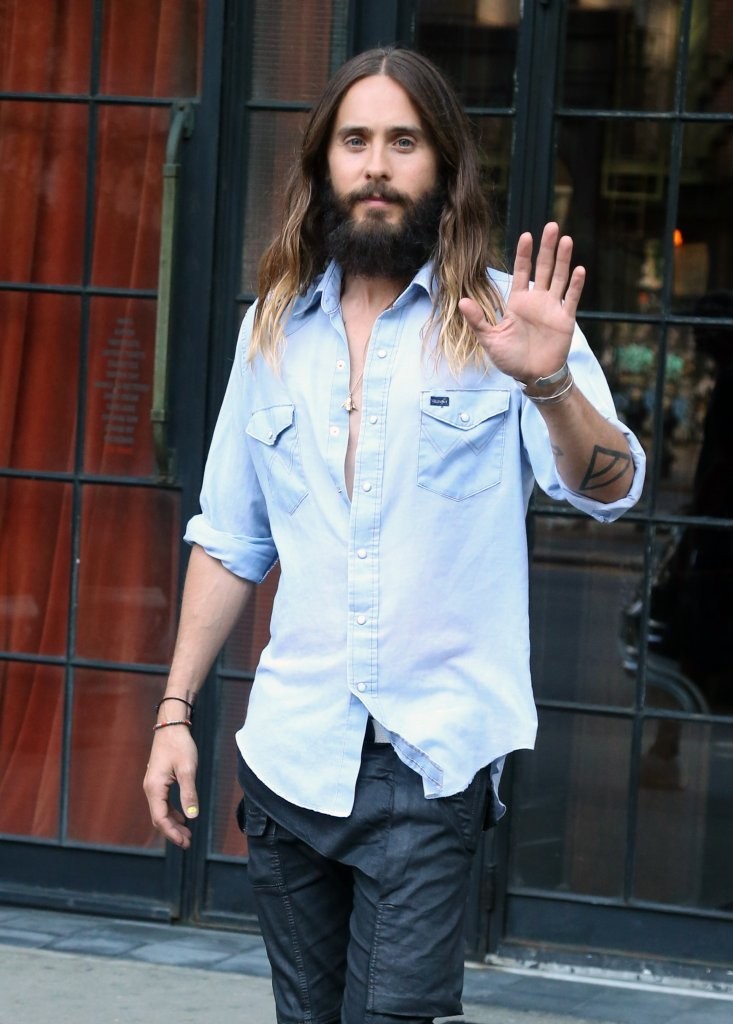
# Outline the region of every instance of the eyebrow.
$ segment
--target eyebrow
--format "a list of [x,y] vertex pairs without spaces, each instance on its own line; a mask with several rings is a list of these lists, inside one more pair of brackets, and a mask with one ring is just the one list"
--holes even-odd
[[[426,132],[415,124],[389,126],[386,133],[390,135],[410,134],[422,138],[426,138]],[[373,129],[363,125],[352,124],[348,124],[336,129],[335,135],[342,138],[353,133],[369,135],[374,134]]]

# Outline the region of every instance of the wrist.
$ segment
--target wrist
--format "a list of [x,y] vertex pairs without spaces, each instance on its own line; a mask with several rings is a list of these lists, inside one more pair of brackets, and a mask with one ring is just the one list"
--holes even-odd
[[546,404],[555,404],[564,400],[571,392],[574,383],[573,376],[566,361],[562,366],[552,374],[538,378],[529,384],[521,381],[517,381],[527,398],[539,405]]

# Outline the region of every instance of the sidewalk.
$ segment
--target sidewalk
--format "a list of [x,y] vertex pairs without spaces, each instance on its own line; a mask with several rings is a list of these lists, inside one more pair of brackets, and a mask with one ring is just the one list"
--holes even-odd
[[[230,1024],[274,1024],[275,1019],[267,959],[259,935],[131,921],[0,905],[0,1024]],[[467,965],[464,995],[465,1022],[473,1024],[727,1024],[733,1019],[733,984],[718,992],[675,989],[660,991],[660,984],[634,985],[606,979],[557,978],[538,971]]]

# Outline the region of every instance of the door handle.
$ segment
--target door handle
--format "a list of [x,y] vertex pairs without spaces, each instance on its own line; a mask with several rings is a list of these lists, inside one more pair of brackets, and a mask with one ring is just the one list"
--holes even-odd
[[194,123],[193,103],[177,103],[173,107],[165,154],[165,161],[162,168],[163,185],[158,285],[151,418],[154,451],[158,481],[171,483],[175,474],[175,453],[169,445],[168,377],[171,322],[172,286],[178,211],[178,190],[180,167],[180,153],[183,140],[192,134]]

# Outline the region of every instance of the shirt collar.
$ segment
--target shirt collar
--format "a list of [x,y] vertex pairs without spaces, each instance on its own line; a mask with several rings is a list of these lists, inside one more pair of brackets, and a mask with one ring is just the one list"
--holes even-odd
[[[340,305],[341,287],[341,269],[335,262],[331,261],[322,275],[316,278],[304,295],[297,297],[291,311],[291,317],[299,318],[305,315],[316,303],[320,303],[322,310],[328,315],[334,314]],[[422,289],[432,300],[437,292],[437,284],[432,261],[428,261],[417,272],[408,286],[394,304],[400,305],[407,301],[407,297],[417,289]]]

